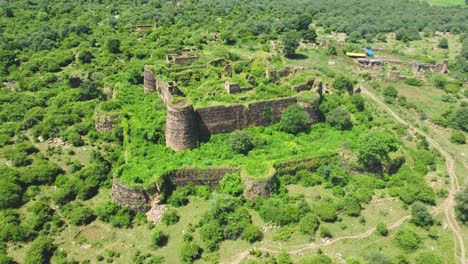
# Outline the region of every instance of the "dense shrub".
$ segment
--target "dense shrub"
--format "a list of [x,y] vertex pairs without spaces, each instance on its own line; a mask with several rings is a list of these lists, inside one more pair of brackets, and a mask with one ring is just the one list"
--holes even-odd
[[409,226],[404,226],[397,232],[394,239],[398,247],[402,249],[407,252],[412,252],[419,248],[421,245],[422,239],[417,233],[415,229]]
[[427,251],[419,254],[416,258],[416,264],[443,264],[444,262],[441,257],[441,256],[433,252]]
[[151,231],[150,240],[151,241],[150,244],[154,249],[160,248],[166,245],[168,241],[168,235],[161,230],[156,228]]
[[337,217],[337,209],[335,205],[329,202],[322,202],[317,206],[315,211],[319,217],[322,221],[331,222],[332,222],[336,221]]
[[201,247],[193,241],[184,241],[182,245],[180,253],[181,259],[183,262],[187,263],[191,263],[195,260],[201,257],[201,255],[203,251]]
[[462,223],[468,223],[468,186],[466,186],[460,190],[456,195],[456,204],[455,208],[457,217]]
[[458,109],[455,113],[453,119],[453,126],[466,132],[468,132],[468,107],[465,106]]
[[299,228],[302,233],[312,235],[310,234],[314,234],[317,229],[319,225],[319,222],[317,216],[311,213],[309,213],[302,217],[299,223]]
[[23,191],[21,187],[12,179],[8,177],[7,176],[7,175],[2,173],[2,168],[0,168],[0,174],[2,174],[2,177],[0,179],[0,209],[4,209],[18,206],[20,205]]
[[297,134],[306,130],[308,126],[308,115],[306,111],[301,107],[297,105],[292,105],[285,110],[281,115],[280,128],[283,131],[292,134]]
[[92,222],[96,217],[91,209],[76,202],[67,205],[63,208],[63,212],[65,216],[70,222],[71,223],[75,225],[86,225]]
[[418,226],[424,227],[429,226],[433,224],[433,220],[431,215],[429,211],[423,203],[419,202],[415,202],[412,206],[411,209],[412,217],[411,222]]
[[344,208],[347,215],[357,217],[355,216],[359,216],[361,213],[361,206],[359,201],[357,198],[349,196],[347,196],[344,200]]
[[27,250],[25,259],[24,263],[26,264],[49,263],[54,251],[55,251],[56,247],[53,243],[53,239],[49,237],[41,236],[33,241]]
[[376,227],[376,231],[382,236],[387,236],[389,233],[389,231],[387,227],[384,223],[378,223]]
[[219,183],[218,187],[218,191],[221,193],[228,194],[237,197],[241,196],[243,193],[244,188],[241,177],[239,173],[236,173],[232,174],[228,174],[223,177]]
[[338,128],[336,129],[344,130],[352,128],[352,126],[351,115],[347,109],[342,107],[339,107],[332,110],[328,113],[326,115],[326,122],[330,124],[332,126]]
[[257,241],[259,241],[263,238],[263,234],[261,229],[254,225],[250,224],[245,227],[243,232],[241,238],[251,243],[253,243]]
[[418,86],[416,87],[422,86],[422,82],[420,80],[413,78],[406,78],[404,82],[409,85],[412,86]]
[[353,82],[349,79],[343,76],[340,76],[336,78],[333,84],[333,87],[338,90],[341,91],[346,91],[350,94],[353,94],[353,90],[354,86]]
[[180,218],[175,209],[171,208],[165,211],[163,216],[161,219],[161,221],[165,224],[169,226],[170,225],[176,224],[179,220]]
[[278,198],[270,198],[262,201],[259,207],[259,211],[260,215],[265,221],[270,222],[276,225],[286,225],[300,221],[299,220],[299,210],[294,206]]
[[247,132],[240,130],[238,130],[231,133],[231,136],[229,140],[229,144],[233,152],[246,155],[250,150],[252,150],[254,146],[252,142],[252,137],[246,133]]

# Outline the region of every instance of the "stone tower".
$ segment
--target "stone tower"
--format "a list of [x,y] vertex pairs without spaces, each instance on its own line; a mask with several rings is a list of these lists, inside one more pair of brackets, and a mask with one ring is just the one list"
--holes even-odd
[[167,104],[166,125],[166,145],[176,151],[180,151],[188,149],[194,149],[197,145],[197,127],[195,114],[193,106],[191,102],[187,99],[178,99],[177,102],[171,102]]
[[144,93],[152,93],[156,91],[156,84],[153,70],[145,68],[144,73]]

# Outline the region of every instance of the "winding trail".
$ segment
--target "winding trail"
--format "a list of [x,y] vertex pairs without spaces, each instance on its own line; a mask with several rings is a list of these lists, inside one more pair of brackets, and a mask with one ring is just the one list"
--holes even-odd
[[[466,264],[465,253],[465,247],[461,229],[456,220],[454,208],[455,204],[455,194],[460,188],[455,170],[455,162],[452,156],[445,151],[437,142],[424,132],[417,128],[407,122],[391,109],[366,89],[361,86],[361,92],[372,100],[380,107],[390,114],[397,122],[406,126],[413,131],[425,137],[428,142],[443,155],[446,161],[446,166],[450,179],[450,187],[448,197],[430,212],[435,215],[443,211],[448,226],[452,231],[455,243],[455,259],[460,258],[460,264]],[[258,247],[254,249],[276,254],[283,252],[298,255],[310,250],[332,245],[340,241],[348,239],[363,239],[370,236],[375,231],[374,227],[365,232],[357,235],[337,237],[337,238],[320,243],[311,243],[296,245],[286,246],[279,249],[274,249],[266,247]],[[250,249],[249,249],[221,262],[222,263],[238,264],[249,255]],[[406,221],[410,219],[412,215],[405,215],[397,220],[393,223],[388,225],[388,229],[393,230],[400,226]],[[459,248],[460,255],[456,256]]]
[[429,143],[446,159],[446,168],[450,178],[450,187],[448,197],[437,207],[443,209],[443,210],[448,227],[452,230],[455,242],[455,251],[454,249],[455,259],[457,259],[457,251],[460,251],[460,264],[466,264],[465,253],[465,247],[461,229],[455,217],[455,195],[460,189],[455,170],[455,161],[453,157],[436,141],[427,134],[404,120],[396,113],[365,88],[361,86],[362,93],[372,100],[383,109],[387,112],[398,122],[406,126],[418,134],[424,136]]

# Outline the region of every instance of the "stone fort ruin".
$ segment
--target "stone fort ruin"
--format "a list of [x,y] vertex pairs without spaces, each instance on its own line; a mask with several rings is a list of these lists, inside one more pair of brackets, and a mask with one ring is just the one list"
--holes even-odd
[[282,112],[291,105],[297,104],[304,108],[309,115],[309,123],[317,122],[319,115],[318,105],[320,100],[313,103],[301,101],[297,96],[253,102],[246,104],[237,104],[212,106],[195,109],[190,100],[186,98],[174,82],[165,82],[150,69],[146,68],[144,74],[144,89],[145,93],[150,93],[157,92],[164,102],[167,110],[166,119],[166,145],[176,151],[196,148],[199,138],[207,137],[213,134],[226,133],[245,128],[252,125],[257,126],[267,126],[280,120]]

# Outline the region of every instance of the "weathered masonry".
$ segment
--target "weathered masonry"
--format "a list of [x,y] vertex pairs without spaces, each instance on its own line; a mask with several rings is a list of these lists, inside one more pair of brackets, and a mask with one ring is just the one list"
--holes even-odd
[[[319,119],[318,102],[312,104],[304,102],[300,102],[297,97],[290,97],[261,101],[253,102],[246,105],[240,104],[212,106],[195,109],[189,99],[185,98],[183,94],[174,82],[166,83],[159,78],[154,76],[153,70],[145,69],[144,78],[144,89],[145,93],[157,92],[164,102],[167,108],[166,125],[166,145],[176,151],[195,148],[200,137],[206,137],[213,134],[226,133],[245,128],[252,125],[257,126],[266,126],[280,121],[281,113],[291,105],[298,104],[306,110],[309,114],[309,120],[311,124]],[[174,99],[174,95],[179,96]]]

